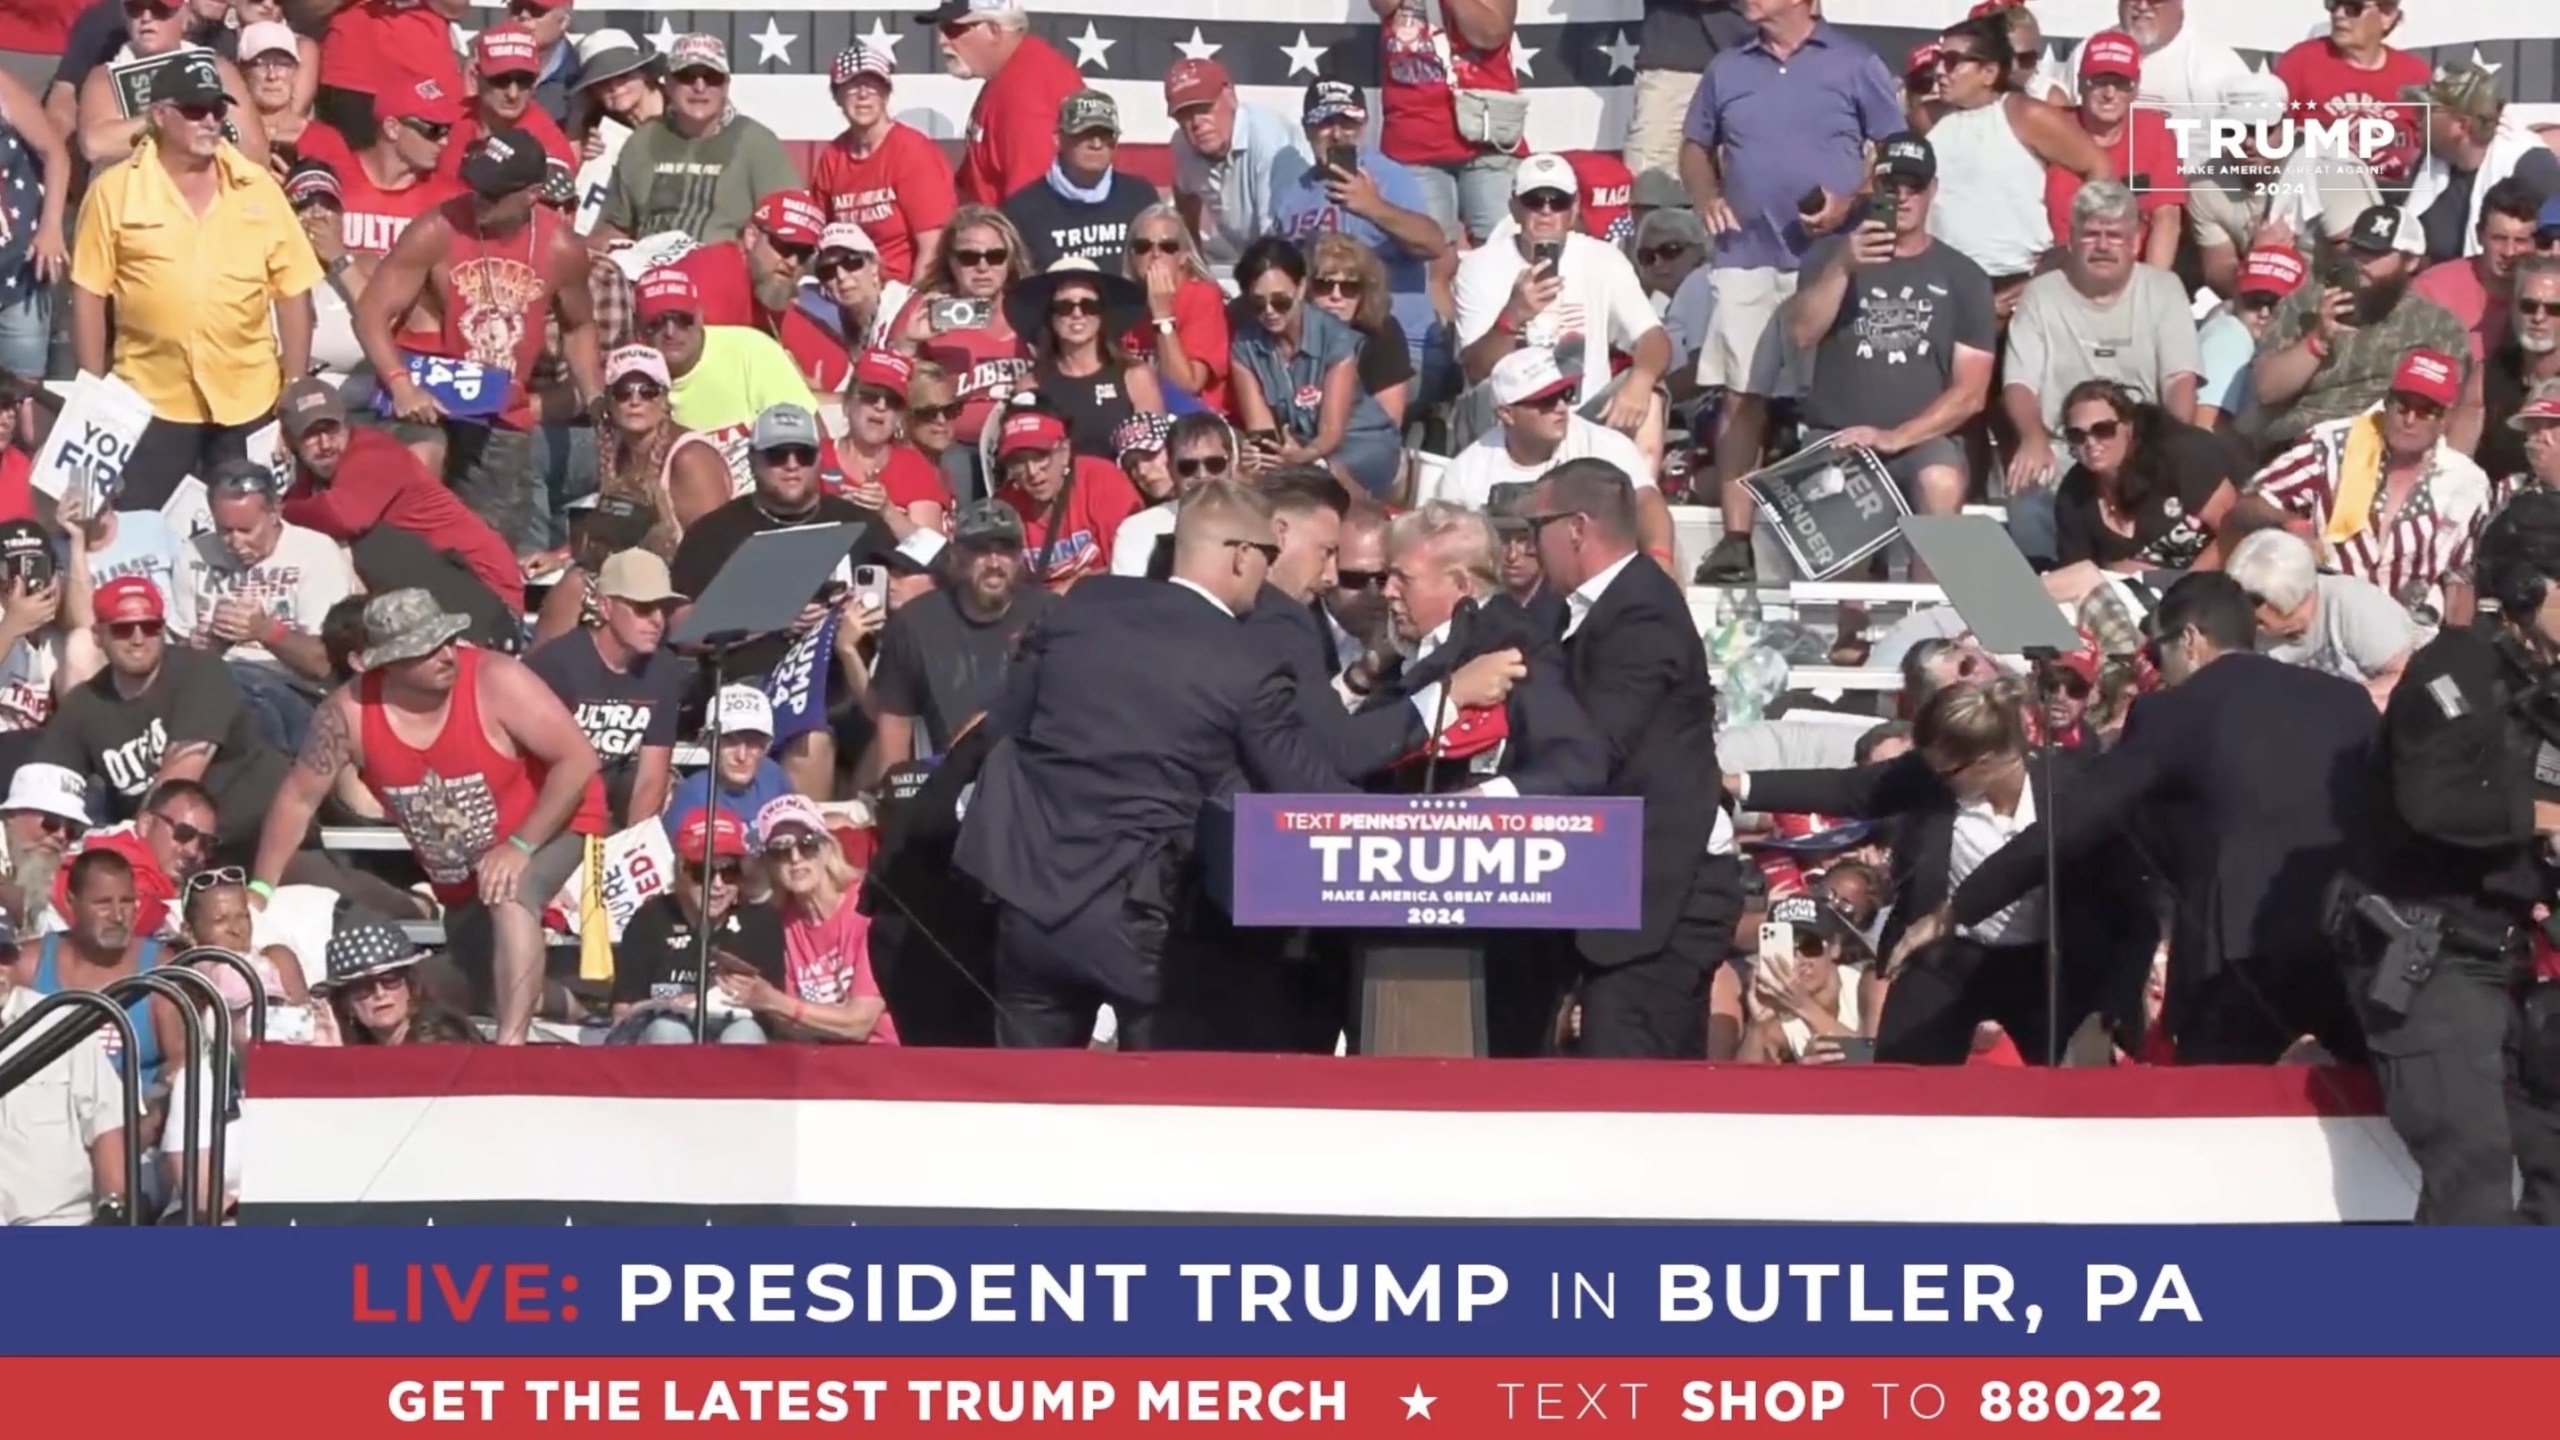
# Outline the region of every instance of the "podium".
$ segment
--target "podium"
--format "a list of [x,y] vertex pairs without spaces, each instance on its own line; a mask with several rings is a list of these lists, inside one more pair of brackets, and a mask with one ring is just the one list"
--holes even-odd
[[1237,926],[1343,932],[1358,986],[1361,1053],[1462,1058],[1488,1053],[1486,986],[1489,938],[1502,932],[1640,928],[1642,800],[1622,797],[1590,798],[1239,794],[1206,810],[1198,846],[1210,890]]

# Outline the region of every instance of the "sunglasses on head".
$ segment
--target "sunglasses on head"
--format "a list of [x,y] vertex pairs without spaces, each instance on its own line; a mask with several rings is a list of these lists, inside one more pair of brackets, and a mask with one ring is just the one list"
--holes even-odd
[[1296,296],[1287,292],[1273,293],[1258,293],[1248,297],[1248,304],[1255,312],[1275,315],[1286,315],[1293,309]]
[[1050,305],[1049,312],[1053,317],[1061,318],[1078,317],[1098,318],[1102,314],[1103,308],[1101,301],[1095,297],[1061,298]]
[[2122,422],[2111,419],[2096,422],[2086,427],[2064,426],[2062,433],[2066,445],[2072,448],[2078,448],[2092,441],[2107,442],[2114,440],[2122,431]]
[[1318,294],[1341,298],[1357,298],[1363,293],[1365,286],[1361,278],[1346,276],[1322,276],[1312,280],[1311,285]]
[[1222,476],[1229,472],[1231,463],[1230,458],[1222,453],[1208,456],[1180,458],[1172,462],[1176,475],[1185,478],[1204,475],[1212,477]]
[[214,832],[175,819],[163,812],[148,812],[151,818],[157,820],[167,827],[174,840],[181,845],[190,845],[198,843],[211,843],[215,838]]
[[1183,244],[1178,240],[1155,240],[1137,239],[1129,242],[1129,252],[1136,256],[1158,255],[1177,256],[1183,253]]
[[775,858],[812,858],[822,853],[826,846],[826,841],[821,837],[804,833],[796,836],[779,837],[767,843],[764,853]]
[[856,389],[856,403],[893,410],[905,410],[906,404],[904,396],[898,393],[873,387],[864,387]]
[[1551,189],[1541,189],[1532,191],[1519,197],[1518,203],[1525,209],[1537,212],[1560,213],[1571,210],[1577,202],[1577,197],[1569,192]]
[[1382,590],[1388,578],[1387,572],[1374,570],[1351,570],[1338,568],[1336,574],[1337,587],[1346,590]]
[[610,394],[615,402],[654,401],[662,399],[667,393],[664,387],[651,380],[641,379],[618,382],[611,387]]
[[856,252],[844,252],[833,255],[819,263],[815,270],[816,277],[823,281],[832,279],[840,273],[861,271],[868,268],[870,260],[869,256]]
[[943,404],[928,406],[911,406],[908,413],[912,422],[919,424],[947,424],[957,419],[963,408],[957,401]]
[[112,638],[125,640],[148,637],[157,637],[164,633],[165,626],[162,622],[154,620],[138,621],[114,621],[108,623],[107,628]]
[[190,898],[202,890],[224,886],[245,886],[248,877],[245,870],[238,866],[225,866],[197,871],[186,879],[182,896]]
[[816,447],[797,445],[781,445],[758,451],[761,458],[770,466],[782,466],[808,468],[814,467],[819,459]]
[[1000,247],[991,249],[955,249],[950,254],[955,266],[966,268],[1000,267],[1008,263],[1010,256],[1009,249]]

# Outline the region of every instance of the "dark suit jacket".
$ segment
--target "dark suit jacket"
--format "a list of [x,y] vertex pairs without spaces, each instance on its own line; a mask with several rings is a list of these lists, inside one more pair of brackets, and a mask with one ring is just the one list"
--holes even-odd
[[[1948,905],[1957,798],[1924,758],[1915,753],[1853,769],[1752,772],[1746,803],[1751,810],[1772,813],[1813,813],[1869,819],[1900,818],[1890,864],[1893,904],[1880,937],[1880,952],[1889,955],[1911,923]],[[2141,858],[2122,837],[2108,837],[2061,871],[2058,922],[2065,979],[2066,1027],[2093,1008],[2105,1010],[2111,1020],[2138,1022],[2140,992],[2157,944],[2158,927]],[[2067,824],[2097,757],[2065,750],[2053,762]],[[2028,775],[2037,815],[2052,813],[2041,758],[2030,758]],[[2005,902],[1976,912],[1958,903],[1957,923],[1974,924],[2005,907]],[[2043,884],[2041,862],[2027,873],[2028,884],[2009,898]],[[1992,867],[1987,860],[1959,891]]]
[[2065,862],[2092,854],[2132,827],[2137,806],[2175,805],[2181,814],[2155,862],[2178,896],[2172,934],[2173,972],[2197,980],[2235,959],[2322,962],[2329,949],[2321,934],[2322,891],[2341,868],[2361,869],[2371,830],[2371,762],[2380,720],[2366,691],[2352,682],[2250,654],[2233,654],[2209,663],[2182,685],[2137,702],[2115,747],[2088,766],[2084,782],[2068,790],[2052,827],[2035,825],[1978,867],[1954,899],[1958,922],[1995,911],[2039,881],[2047,833],[2055,833]]
[[[1600,793],[1608,768],[1607,750],[1569,687],[1562,648],[1514,600],[1499,594],[1464,611],[1452,621],[1450,638],[1421,664],[1392,670],[1357,718],[1381,714],[1411,717],[1412,739],[1387,760],[1391,761],[1418,749],[1426,730],[1412,694],[1447,678],[1471,659],[1505,649],[1520,649],[1529,673],[1511,689],[1505,709],[1510,734],[1497,771],[1523,795],[1576,795]],[[1447,761],[1432,788],[1442,793],[1472,788],[1488,777],[1470,772],[1463,761]],[[1387,787],[1421,790],[1419,763],[1398,772],[1405,785]]]
[[1354,781],[1384,769],[1422,744],[1426,731],[1418,711],[1412,706],[1368,706],[1356,712],[1348,708],[1333,687],[1336,654],[1330,634],[1312,606],[1297,602],[1268,584],[1253,610],[1244,618],[1246,630],[1286,663],[1295,681],[1298,707],[1313,743],[1337,772]]
[[1587,931],[1577,936],[1581,952],[1593,965],[1620,965],[1662,951],[1704,872],[1722,793],[1715,748],[1716,694],[1701,641],[1680,585],[1639,552],[1616,575],[1563,645],[1570,687],[1607,749],[1607,772],[1597,794],[1643,798],[1643,927],[1635,931]]
[[1058,925],[1114,883],[1182,872],[1205,800],[1242,775],[1260,790],[1285,793],[1343,793],[1353,787],[1321,757],[1298,713],[1294,682],[1285,660],[1246,640],[1243,623],[1180,584],[1104,576],[1082,580],[1030,638],[988,723],[996,739],[963,824],[954,860],[993,894],[1039,923]]

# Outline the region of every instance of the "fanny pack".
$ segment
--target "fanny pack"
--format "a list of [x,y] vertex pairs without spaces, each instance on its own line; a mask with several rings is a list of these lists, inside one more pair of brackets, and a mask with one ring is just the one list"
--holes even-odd
[[1452,88],[1456,128],[1462,138],[1495,152],[1508,153],[1520,144],[1525,134],[1530,102],[1519,93],[1465,88]]

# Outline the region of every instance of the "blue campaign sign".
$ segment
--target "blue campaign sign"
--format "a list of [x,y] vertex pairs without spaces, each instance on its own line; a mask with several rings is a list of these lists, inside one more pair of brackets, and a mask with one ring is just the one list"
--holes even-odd
[[1642,800],[1633,798],[1499,798],[1464,796],[1293,796],[1250,794],[1235,796],[1231,913],[1238,926],[1604,930],[1640,927]]
[[[510,371],[441,356],[403,353],[411,382],[435,399],[449,418],[469,420],[489,420],[504,412],[513,396],[514,378]],[[377,388],[375,407],[378,413],[389,414],[390,398],[388,388]]]
[[766,691],[774,711],[773,741],[776,748],[800,735],[826,725],[826,700],[839,617],[830,612],[821,623],[795,641],[766,679]]
[[[1210,1356],[2525,1356],[2560,1350],[2544,1301],[2560,1261],[2560,1235],[2533,1229],[1910,1227],[1541,1227],[558,1229],[61,1230],[10,1249],[12,1291],[46,1303],[0,1307],[0,1354],[39,1355]],[[134,1325],[130,1298],[177,1273],[225,1301],[219,1326]]]

